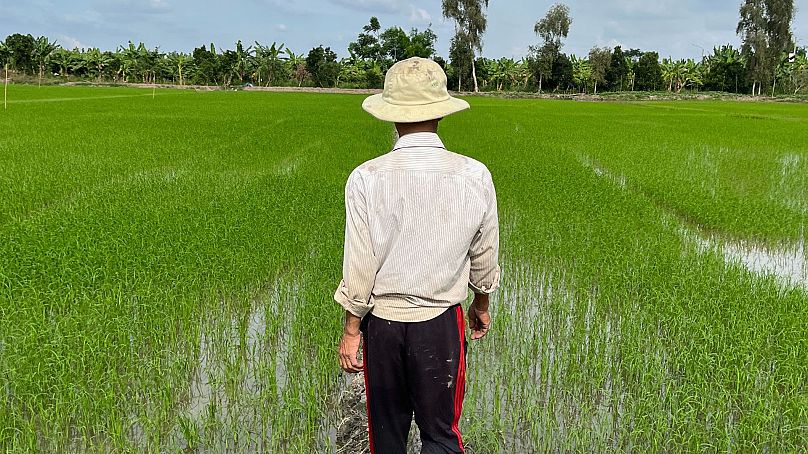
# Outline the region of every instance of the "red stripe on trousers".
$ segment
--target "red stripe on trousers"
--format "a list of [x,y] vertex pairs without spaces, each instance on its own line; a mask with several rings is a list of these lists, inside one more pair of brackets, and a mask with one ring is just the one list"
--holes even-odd
[[460,352],[458,369],[454,400],[454,418],[451,429],[457,435],[459,445],[461,452],[465,452],[464,446],[458,424],[461,416],[465,389],[465,356],[464,352],[465,334],[465,324],[462,307],[458,306],[456,311],[459,339]]
[[363,372],[365,385],[366,399],[366,410],[368,422],[368,427],[369,445],[371,454],[375,454],[375,449],[373,440],[373,436],[371,424],[370,405],[370,393],[368,381],[368,360],[366,344],[363,339]]

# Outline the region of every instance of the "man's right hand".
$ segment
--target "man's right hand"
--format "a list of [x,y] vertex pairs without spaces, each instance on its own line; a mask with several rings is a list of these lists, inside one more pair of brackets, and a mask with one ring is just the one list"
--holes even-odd
[[[475,299],[469,307],[467,313],[469,322],[469,326],[471,330],[471,340],[478,340],[484,337],[490,329],[491,319],[487,309],[488,303],[488,295],[475,295]],[[486,301],[479,301],[483,299]]]

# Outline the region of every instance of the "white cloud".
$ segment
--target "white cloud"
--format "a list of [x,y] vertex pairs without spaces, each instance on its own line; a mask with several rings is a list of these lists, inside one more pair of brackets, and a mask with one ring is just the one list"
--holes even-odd
[[288,30],[288,26],[285,24],[281,24],[283,23],[275,25],[275,29],[278,31],[284,32]]
[[68,49],[72,49],[76,48],[83,49],[88,49],[92,47],[83,43],[76,38],[69,36],[64,35],[60,35],[56,37],[57,41],[63,48]]
[[415,23],[425,23],[423,24],[431,23],[433,17],[426,10],[422,8],[418,8],[411,4],[411,11],[409,21]]

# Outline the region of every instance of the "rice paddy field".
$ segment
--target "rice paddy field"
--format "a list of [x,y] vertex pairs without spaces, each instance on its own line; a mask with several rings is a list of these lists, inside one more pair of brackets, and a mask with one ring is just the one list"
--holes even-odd
[[[361,111],[362,96],[287,93],[156,91],[127,88],[11,87],[8,107],[0,119],[0,452],[361,452],[363,446],[339,446],[335,436],[346,416],[339,399],[349,380],[339,370],[336,354],[343,312],[331,299],[341,274],[344,182],[353,167],[390,149],[393,129]],[[467,393],[461,428],[470,452],[800,452],[808,447],[808,286],[805,239],[808,216],[808,105],[722,102],[589,103],[471,98],[472,110],[444,119],[440,132],[448,148],[486,162],[495,178],[501,216],[503,285],[492,301],[493,327],[487,338],[470,346]]]

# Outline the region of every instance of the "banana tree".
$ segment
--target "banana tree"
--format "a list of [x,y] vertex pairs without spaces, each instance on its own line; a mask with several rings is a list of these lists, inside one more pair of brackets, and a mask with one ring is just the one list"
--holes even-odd
[[98,80],[100,80],[103,74],[105,68],[112,64],[114,60],[109,54],[102,52],[97,48],[93,48],[84,54],[84,58],[87,64],[88,71],[95,72]]
[[518,81],[522,88],[526,88],[529,81],[532,76],[530,68],[530,62],[526,59],[521,59],[516,65],[514,72],[515,77]]
[[486,80],[482,82],[486,86],[490,83],[494,84],[497,90],[500,90],[499,81],[501,80],[501,76],[499,73],[499,65],[497,61],[492,59],[493,60],[486,60],[484,69],[486,74],[488,75]]
[[253,49],[251,45],[245,49],[241,41],[239,40],[236,45],[235,54],[235,72],[239,77],[240,83],[244,84],[244,78],[249,69],[253,54]]
[[58,48],[54,53],[51,58],[51,62],[57,65],[59,69],[59,73],[60,77],[66,77],[70,74],[68,73],[71,63],[73,57],[72,52],[62,48]]
[[171,72],[176,76],[176,79],[180,86],[184,86],[186,70],[192,62],[192,57],[183,53],[172,52],[166,56],[166,57],[171,68]]
[[794,62],[791,65],[791,76],[795,95],[805,89],[808,89],[808,59],[805,54],[795,56]]
[[118,50],[117,57],[121,63],[119,70],[119,73],[122,77],[123,82],[128,82],[131,75],[137,71],[141,55],[139,51],[139,47],[135,46],[130,40],[127,47],[120,46]]
[[681,79],[679,89],[680,93],[683,88],[690,87],[696,89],[696,90],[703,85],[703,79],[702,68],[700,64],[695,62],[693,59],[689,59],[681,65],[681,71],[680,69]]
[[49,38],[45,36],[40,36],[35,40],[34,45],[33,56],[38,66],[38,78],[40,87],[44,74],[45,67],[50,63],[50,58],[59,46],[56,41],[50,42]]
[[505,58],[503,57],[498,60],[500,79],[500,84],[498,88],[500,91],[503,87],[503,82],[507,80],[512,88],[515,85],[520,76],[517,62],[511,58]]
[[575,55],[572,55],[571,60],[573,67],[573,80],[581,89],[582,93],[585,93],[587,88],[587,83],[592,77],[592,67],[588,60],[584,58],[580,58]]
[[306,68],[305,54],[296,54],[288,48],[285,51],[287,55],[286,64],[294,78],[298,82],[298,86],[301,86],[303,81],[309,76],[309,74]]
[[269,46],[262,45],[256,41],[256,59],[258,63],[257,67],[258,76],[257,81],[260,86],[263,81],[261,74],[262,72],[266,74],[266,86],[270,86],[276,81],[277,73],[282,71],[284,62],[287,58],[281,55],[288,50],[283,42],[279,46],[275,41]]

